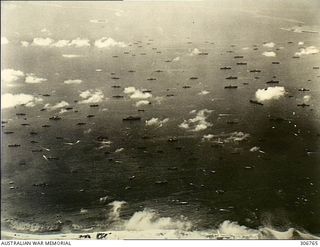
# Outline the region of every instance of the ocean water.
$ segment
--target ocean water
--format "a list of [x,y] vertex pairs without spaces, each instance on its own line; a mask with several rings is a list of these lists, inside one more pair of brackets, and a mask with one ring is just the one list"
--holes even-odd
[[[2,231],[26,233],[79,233],[101,231],[126,231],[118,238],[181,238],[175,231],[200,232],[188,238],[215,238],[217,233],[236,238],[307,238],[320,235],[319,187],[320,141],[320,74],[319,65],[320,33],[319,4],[315,1],[284,1],[280,3],[265,1],[259,4],[248,1],[219,2],[129,2],[119,3],[96,2],[62,3],[2,3],[2,35],[10,41],[2,47],[2,71],[9,69],[20,70],[25,74],[15,79],[2,76],[1,223]],[[32,104],[23,105],[7,100],[4,94],[27,94],[40,99]],[[51,47],[58,40],[73,40],[79,37],[89,40],[89,47]],[[256,93],[260,88],[265,96],[265,87],[275,87],[279,95],[262,101],[263,105],[250,103],[249,100],[257,100]],[[40,83],[25,83],[28,72],[47,80]],[[35,45],[33,40],[38,37],[53,39],[52,45]],[[104,48],[97,47],[94,42],[102,37],[113,38]],[[129,116],[140,116],[139,121],[122,121]],[[63,81],[82,80],[80,84],[67,84]],[[150,104],[136,106],[140,100],[148,100]],[[264,56],[263,52],[274,52],[276,56]],[[63,101],[69,104],[61,107],[53,106]],[[48,120],[53,116],[60,116],[60,121]],[[271,80],[278,80],[279,84],[265,84]],[[237,85],[236,89],[225,89],[229,85]],[[25,48],[20,41],[26,41],[30,44]],[[228,76],[236,76],[237,80],[227,80]],[[221,70],[225,65],[231,69]],[[124,98],[113,98],[119,94]],[[152,230],[160,234],[155,237]],[[13,143],[21,146],[10,147]],[[262,70],[254,73],[249,70]],[[309,106],[297,106],[304,103]]]

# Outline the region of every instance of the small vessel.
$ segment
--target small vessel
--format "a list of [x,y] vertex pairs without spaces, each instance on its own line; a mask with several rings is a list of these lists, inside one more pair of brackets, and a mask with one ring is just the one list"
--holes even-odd
[[52,95],[49,94],[44,94],[41,96],[48,97]]
[[310,90],[305,88],[301,88],[299,89],[297,90],[299,91],[303,91],[301,92],[310,91]]
[[230,76],[224,79],[233,80],[238,79],[238,77],[234,76]]
[[167,94],[166,97],[172,97],[176,95],[173,94]]
[[208,53],[206,52],[202,52],[198,53],[198,55],[208,55]]
[[311,105],[304,103],[300,104],[297,104],[297,106],[305,108],[303,107],[309,107]]
[[158,180],[160,181],[155,181],[155,184],[162,185],[166,184],[169,182],[166,180]]
[[132,73],[137,71],[133,70],[129,70],[128,72]]
[[18,144],[9,144],[8,147],[20,147],[22,145]]
[[234,56],[235,59],[243,58],[245,56]]
[[17,116],[26,116],[26,113],[16,113]]
[[248,72],[255,73],[260,73],[261,71],[262,70],[254,69],[252,70],[251,70]]
[[39,133],[32,131],[31,130],[30,135],[37,135]]
[[81,126],[86,125],[86,123],[82,122],[80,122],[75,125]]
[[91,118],[95,116],[96,115],[89,114],[91,115],[87,115],[87,118]]
[[11,131],[5,131],[4,134],[13,134],[15,132]]
[[190,86],[186,85],[186,86],[181,87],[185,89],[192,88]]
[[151,93],[153,91],[151,90],[142,90],[143,93]]
[[41,126],[44,128],[47,128],[52,127],[50,125],[46,124]]
[[125,97],[121,95],[115,95],[111,97],[116,98],[118,99],[121,98]]
[[57,116],[53,116],[49,118],[49,120],[53,120],[58,121],[56,120],[61,120],[61,117]]
[[100,105],[96,104],[91,104],[90,107],[98,107]]
[[228,67],[224,66],[226,67],[221,67],[220,70],[230,70],[231,68],[232,67]]
[[280,62],[272,62],[272,64],[280,64]]
[[110,87],[115,88],[121,88],[121,86],[117,85],[113,85]]
[[266,82],[268,84],[277,84],[280,82],[277,80],[271,80]]
[[164,71],[160,70],[156,70],[155,72],[159,73]]
[[141,119],[141,117],[137,116],[129,116],[125,118],[123,118],[123,121],[140,121]]
[[121,79],[118,77],[111,77],[111,79],[116,80]]
[[188,79],[193,80],[195,80],[199,78],[197,77],[191,77]]
[[65,110],[72,110],[74,108],[72,107],[66,107]]
[[263,105],[264,104],[260,102],[255,100],[249,100],[250,103],[259,105]]
[[224,87],[226,89],[235,89],[239,87],[235,85],[229,85]]
[[152,80],[156,80],[156,78],[147,78],[147,80],[152,81]]
[[245,62],[237,62],[237,65],[247,65],[247,63]]

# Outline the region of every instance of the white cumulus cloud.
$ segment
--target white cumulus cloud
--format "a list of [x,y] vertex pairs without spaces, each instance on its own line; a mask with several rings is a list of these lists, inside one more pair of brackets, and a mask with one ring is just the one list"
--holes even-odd
[[274,44],[276,43],[271,42],[263,44],[264,47],[272,48],[276,45]]
[[84,39],[77,37],[79,38],[77,38],[73,40],[69,43],[69,46],[78,47],[89,47],[90,45],[90,41],[88,39]]
[[22,47],[28,47],[30,43],[27,41],[22,41],[20,42]]
[[69,103],[65,101],[60,101],[62,102],[59,102],[54,105],[49,104],[49,103],[44,106],[46,109],[51,110],[55,110],[65,107],[69,106]]
[[192,114],[196,114],[196,116],[187,120],[185,120],[178,126],[181,128],[190,130],[195,132],[204,130],[213,125],[211,123],[207,121],[208,113],[209,115],[212,111],[213,110],[204,109],[202,110],[189,112]]
[[145,105],[151,104],[150,103],[150,101],[146,100],[141,100],[137,102],[136,102],[135,106],[138,107]]
[[82,55],[74,54],[62,54],[62,57],[67,58],[75,58],[82,57]]
[[24,105],[28,107],[32,107],[39,103],[43,101],[43,99],[39,97],[35,97],[35,96],[29,94],[25,94],[21,93],[22,94],[15,94],[7,93],[2,95],[1,96],[1,108],[3,109],[15,107],[15,106],[24,104]]
[[95,41],[94,44],[97,48],[106,48],[119,47],[124,48],[122,47],[127,47],[127,45],[123,42],[118,42],[111,38],[103,37],[102,38]]
[[276,53],[272,51],[265,51],[267,52],[263,52],[262,55],[268,57],[276,57]]
[[22,77],[24,77],[24,72],[23,72],[19,70],[9,69],[5,69],[1,71],[1,79],[2,81],[7,83],[14,82],[18,80]]
[[32,44],[32,45],[37,46],[50,46],[54,41],[54,40],[48,37],[46,38],[36,37],[38,38],[34,38]]
[[135,99],[144,99],[151,98],[152,96],[152,94],[147,92],[142,92],[141,90],[137,89],[134,87],[128,87],[124,89],[124,93],[130,95],[130,98]]
[[302,48],[301,47],[300,51],[295,53],[295,56],[299,56],[306,55],[315,54],[319,53],[319,49],[314,46],[308,46],[310,47]]
[[276,100],[284,96],[286,91],[285,92],[285,88],[283,87],[275,86],[277,87],[270,87],[263,89],[258,89],[255,94],[256,99],[261,102],[262,101],[271,100],[275,99]]
[[197,48],[195,48],[188,54],[191,56],[197,55],[202,52]]
[[70,44],[70,40],[59,40],[57,41],[51,45],[54,47],[58,47],[59,48],[68,46]]
[[9,40],[5,37],[1,37],[1,45],[4,45],[9,43]]
[[78,79],[68,79],[70,80],[65,80],[64,83],[67,84],[81,84],[82,82],[82,80]]
[[164,123],[168,122],[169,120],[169,118],[164,118],[166,119],[161,120],[158,118],[151,118],[150,120],[146,120],[145,122],[146,126],[153,126],[162,127]]
[[80,93],[80,97],[84,99],[78,103],[81,103],[79,104],[94,103],[98,103],[103,101],[104,99],[104,95],[102,91],[100,90],[94,90],[96,91],[91,90],[87,90]]
[[29,73],[26,75],[25,82],[25,83],[34,84],[42,83],[43,82],[47,81],[47,79],[38,77],[34,74],[33,73]]

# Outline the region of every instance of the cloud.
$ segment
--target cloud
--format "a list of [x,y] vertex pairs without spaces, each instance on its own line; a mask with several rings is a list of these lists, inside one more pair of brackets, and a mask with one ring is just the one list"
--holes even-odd
[[199,93],[197,94],[200,95],[206,95],[210,93],[209,91],[203,90]]
[[276,45],[274,44],[276,43],[271,42],[263,44],[264,47],[272,48]]
[[82,80],[78,79],[68,79],[70,80],[65,80],[64,83],[67,84],[81,84],[82,82]]
[[304,102],[309,102],[311,98],[311,96],[309,95],[305,95],[303,98]]
[[22,47],[28,47],[30,43],[27,41],[22,41],[20,42]]
[[161,120],[158,118],[151,118],[150,120],[146,120],[145,122],[146,126],[153,126],[162,127],[164,123],[168,122],[169,120],[169,118],[164,118],[166,119]]
[[52,106],[49,104],[49,103],[44,106],[46,109],[51,110],[55,110],[65,107],[69,106],[69,103],[65,101],[62,101]]
[[5,69],[1,71],[1,79],[2,81],[7,83],[14,82],[18,80],[22,77],[24,77],[24,72],[23,72],[19,70],[9,69]]
[[33,96],[34,95],[26,94],[22,94],[24,93],[18,94],[14,94],[6,93],[1,96],[1,108],[3,109],[10,108],[14,107],[18,105],[25,104],[25,106],[29,107],[33,107],[34,106],[38,103],[42,102],[43,100],[42,98]]
[[193,111],[189,113],[191,114],[195,114],[196,112],[196,116],[193,118],[186,120],[185,120],[178,126],[181,128],[190,130],[195,132],[204,130],[213,125],[211,123],[207,121],[208,114],[212,112],[212,110],[204,109],[202,110],[197,111],[199,112]]
[[141,100],[137,102],[136,101],[136,105],[135,103],[136,107],[140,107],[141,106],[150,104],[150,101],[146,100]]
[[314,46],[308,46],[310,47],[302,48],[301,47],[300,51],[295,53],[295,56],[299,56],[306,55],[315,54],[319,53],[319,49],[318,49]]
[[1,45],[5,45],[9,43],[9,40],[5,37],[1,37]]
[[124,93],[126,94],[130,94],[130,98],[135,99],[144,99],[151,98],[152,96],[152,94],[147,92],[143,92],[139,90],[134,87],[128,87],[124,89]]
[[79,102],[80,104],[93,103],[98,103],[103,101],[104,99],[104,95],[102,91],[100,90],[94,90],[96,91],[91,90],[88,90],[81,92],[79,96],[84,99],[85,100],[83,100]]
[[89,22],[97,24],[98,23],[108,23],[108,20],[106,19],[93,19],[89,20]]
[[73,58],[84,57],[82,55],[72,54],[62,54],[62,57],[67,58]]
[[272,51],[268,52],[264,52],[261,54],[267,57],[275,57],[276,55],[276,53]]
[[111,38],[103,37],[102,38],[95,41],[94,44],[97,48],[104,48],[119,47],[124,48],[122,47],[127,47],[127,45],[123,42],[118,42]]
[[298,45],[304,45],[304,42],[300,41],[299,43],[298,41]]
[[256,99],[261,102],[262,101],[271,100],[275,99],[276,100],[280,98],[285,95],[285,89],[286,88],[277,86],[275,87],[270,87],[263,89],[258,89],[255,94]]
[[51,35],[53,34],[47,29],[45,28],[41,29],[40,31],[45,34],[50,36]]
[[51,45],[54,47],[58,47],[59,48],[68,46],[70,44],[70,40],[59,40]]
[[80,47],[89,47],[90,45],[90,41],[87,39],[82,39],[78,37],[79,38],[77,38],[73,40],[69,43],[69,46]]
[[34,46],[50,46],[54,41],[53,39],[46,37],[48,38],[40,38],[36,37],[38,38],[34,38],[32,44]]
[[47,79],[43,78],[42,78],[35,76],[36,75],[32,73],[28,73],[25,79],[25,83],[34,84],[42,83],[43,82],[47,81]]
[[211,141],[215,143],[221,144],[228,143],[232,143],[237,144],[240,142],[247,140],[250,136],[250,134],[242,132],[243,131],[235,131],[235,132],[219,134],[219,135],[208,134],[203,136],[202,140],[205,141]]
[[176,57],[171,61],[176,62],[180,60],[180,59],[179,55],[178,57]]
[[198,54],[202,52],[197,48],[195,48],[189,53],[189,56],[199,55]]

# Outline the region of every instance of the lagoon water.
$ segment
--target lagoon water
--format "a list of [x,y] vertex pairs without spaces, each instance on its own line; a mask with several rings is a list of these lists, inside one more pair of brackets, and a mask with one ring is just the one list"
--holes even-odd
[[[2,101],[5,94],[28,94],[34,98],[25,104],[2,102],[1,203],[1,226],[4,231],[30,233],[83,233],[89,231],[137,231],[133,237],[153,238],[139,233],[150,229],[159,230],[209,231],[213,229],[233,229],[222,233],[239,238],[246,235],[256,236],[258,229],[266,228],[284,232],[290,228],[320,236],[320,167],[320,72],[319,68],[320,30],[319,5],[316,1],[265,1],[259,3],[248,1],[231,1],[227,4],[221,1],[171,2],[144,2],[126,1],[119,3],[95,2],[61,3],[2,3],[2,34],[10,42],[1,46],[2,56],[2,70],[9,69],[23,71],[23,75],[16,78],[2,78]],[[285,93],[262,101],[263,105],[249,103],[256,98],[257,90],[275,86],[284,88]],[[88,39],[88,46],[78,43],[79,47],[69,45],[53,46],[59,40],[74,40],[78,38]],[[28,73],[44,79],[42,83],[25,83]],[[48,44],[34,42],[36,37],[52,39]],[[122,121],[129,116],[140,116],[138,121]],[[111,38],[100,46],[96,41],[103,37]],[[287,235],[270,235],[265,238],[287,238]],[[264,52],[275,52],[274,56],[264,56]],[[271,80],[278,80],[279,84],[265,84]],[[48,120],[53,116],[60,116],[60,120]],[[236,89],[225,89],[229,85],[236,85]],[[227,80],[228,76],[236,76],[236,80]],[[65,80],[82,80],[68,84]],[[28,45],[23,46],[20,41],[27,41]],[[308,106],[297,106],[304,103]]]

